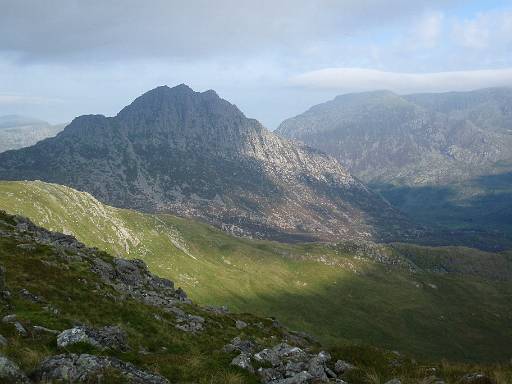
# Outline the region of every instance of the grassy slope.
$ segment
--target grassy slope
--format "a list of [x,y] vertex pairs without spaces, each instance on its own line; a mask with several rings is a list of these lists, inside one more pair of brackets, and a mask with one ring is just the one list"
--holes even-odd
[[[170,278],[183,287],[197,303],[227,304],[231,309],[275,316],[291,327],[311,332],[327,342],[356,341],[401,350],[425,357],[484,360],[505,360],[511,358],[512,330],[509,325],[512,320],[512,283],[492,281],[470,276],[436,274],[425,272],[412,274],[405,268],[384,266],[331,246],[318,244],[304,245],[291,245],[235,238],[203,224],[167,215],[151,215],[104,206],[88,195],[65,187],[37,182],[0,182],[0,208],[12,213],[20,213],[49,229],[71,233],[87,244],[115,254],[144,259],[155,273]],[[472,250],[459,251],[461,259]]]
[[[129,348],[128,352],[102,351],[86,344],[66,348],[65,352],[113,355],[149,371],[157,372],[173,382],[187,383],[224,384],[259,383],[255,377],[242,370],[229,367],[233,354],[222,353],[222,347],[235,336],[250,337],[262,343],[273,341],[272,336],[280,337],[280,331],[270,326],[273,321],[249,315],[239,315],[247,322],[263,322],[263,328],[252,327],[247,332],[235,329],[235,315],[218,315],[206,312],[194,305],[180,305],[186,312],[203,316],[208,324],[203,332],[196,334],[185,333],[174,328],[175,318],[159,308],[149,306],[125,297],[119,299],[119,294],[102,283],[98,275],[91,272],[89,264],[85,261],[77,261],[71,257],[66,261],[54,247],[34,244],[34,249],[28,250],[18,247],[20,242],[12,238],[0,237],[0,264],[6,271],[6,286],[12,294],[11,299],[0,298],[0,313],[2,317],[13,312],[29,331],[32,325],[44,326],[51,329],[62,330],[70,328],[78,323],[96,327],[115,324],[120,326],[127,333]],[[0,333],[8,339],[7,345],[0,347],[0,352],[19,364],[26,373],[32,372],[45,357],[61,353],[55,342],[55,335],[44,333],[33,333],[28,337],[20,337],[12,325],[0,322]],[[32,293],[44,298],[44,303],[35,303],[27,300],[17,293],[22,289],[27,289]],[[0,230],[10,229],[4,223],[12,224],[0,211]],[[124,383],[123,378],[105,377],[105,383]],[[111,264],[111,257],[98,250],[97,256]],[[59,310],[57,314],[45,309],[46,303]],[[142,349],[148,353],[138,353]]]
[[[218,315],[207,312],[194,305],[181,304],[182,308],[188,312],[198,314],[206,318],[206,329],[198,334],[187,334],[174,328],[174,317],[158,308],[148,306],[131,299],[116,300],[117,293],[103,283],[96,274],[92,273],[87,261],[79,261],[73,257],[63,258],[61,250],[23,240],[23,244],[34,244],[33,249],[19,248],[20,240],[0,236],[0,264],[6,272],[6,287],[12,294],[9,299],[0,296],[0,316],[15,313],[27,330],[36,325],[62,330],[79,323],[97,327],[114,324],[120,326],[127,334],[129,350],[125,352],[110,350],[101,351],[86,344],[68,347],[63,351],[57,348],[54,334],[33,333],[28,337],[21,337],[11,324],[0,322],[0,333],[6,337],[7,344],[0,347],[0,353],[14,361],[29,375],[45,357],[65,352],[112,355],[135,364],[141,368],[164,376],[174,383],[219,384],[258,384],[256,377],[243,370],[228,365],[236,353],[225,353],[221,351],[222,347],[235,336],[253,340],[262,345],[275,345],[284,335],[284,330],[273,327],[271,319],[262,319],[249,314],[237,315]],[[339,346],[330,350],[334,360],[345,359],[355,364],[357,368],[343,377],[353,384],[365,384],[382,382],[399,377],[404,384],[427,384],[428,368],[436,370],[438,376],[443,378],[447,384],[458,384],[462,376],[469,372],[483,372],[496,380],[496,384],[508,384],[512,378],[512,366],[499,364],[485,365],[417,362],[405,356],[371,347]],[[45,299],[43,303],[35,303],[25,299],[19,292],[23,288]],[[10,231],[9,225],[15,224],[9,217],[0,212],[0,231]],[[125,379],[107,371],[103,383],[125,383]],[[235,319],[242,319],[249,323],[261,323],[261,327],[250,326],[242,330],[235,329]],[[95,254],[107,263],[111,262],[110,256],[99,251]],[[46,310],[46,302],[59,309],[58,313]],[[313,351],[318,351],[320,346],[313,345]],[[66,251],[67,255],[72,256],[74,252]],[[141,348],[147,352],[140,353]]]

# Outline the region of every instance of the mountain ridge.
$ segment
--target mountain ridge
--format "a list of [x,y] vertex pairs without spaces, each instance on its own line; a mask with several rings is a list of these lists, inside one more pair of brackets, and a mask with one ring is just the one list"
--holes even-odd
[[239,235],[295,241],[327,240],[346,237],[385,239],[402,236],[410,232],[411,223],[346,171],[331,157],[302,145],[296,145],[266,130],[257,120],[249,119],[234,105],[222,99],[213,91],[195,92],[186,85],[171,88],[162,86],[143,94],[113,117],[89,115],[76,118],[58,136],[29,148],[0,155],[0,178],[8,180],[37,179],[68,185],[91,193],[102,201],[115,206],[133,208],[146,211],[171,212],[187,217],[196,217]]
[[429,228],[440,228],[444,231],[461,230],[469,234],[484,231],[499,241],[512,238],[512,231],[509,200],[512,193],[510,178],[512,166],[512,88],[503,87],[466,92],[430,94],[398,95],[391,92],[376,92],[343,95],[325,103],[313,107],[302,114],[283,122],[276,133],[320,149],[333,156],[351,172],[388,200],[393,206]]
[[5,115],[0,117],[0,153],[9,150],[13,150],[30,146],[46,138],[54,136],[64,129],[66,124],[62,124],[52,125],[45,121],[35,118],[18,115]]
[[[512,152],[508,149],[512,141],[511,130],[504,128],[512,126],[512,114],[506,100],[512,101],[512,88],[503,87],[466,92],[434,93],[402,95],[389,91],[366,92],[340,95],[331,100],[312,107],[302,114],[282,122],[276,132],[284,137],[300,141],[333,155],[352,172],[366,182],[373,183],[399,180],[409,185],[436,183],[454,179],[461,181],[489,171],[493,164],[499,161],[512,159]],[[427,167],[429,162],[443,168],[444,175],[438,172],[428,173]],[[486,114],[480,110],[493,102],[499,103]],[[496,111],[501,115],[490,118],[488,114]],[[484,126],[480,126],[486,117],[490,121]],[[482,168],[473,171],[473,166]]]

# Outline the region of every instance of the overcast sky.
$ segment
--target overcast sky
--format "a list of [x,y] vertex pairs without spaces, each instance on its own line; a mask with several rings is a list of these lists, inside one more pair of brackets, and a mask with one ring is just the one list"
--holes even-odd
[[15,113],[41,118],[55,123],[69,121],[77,115],[93,113],[113,115],[143,92],[163,84],[171,86],[184,83],[199,91],[214,89],[222,96],[238,106],[247,116],[256,118],[272,130],[284,119],[302,112],[309,107],[342,93],[378,89],[389,89],[401,93],[473,89],[491,86],[512,86],[512,2],[508,0],[314,0],[186,0],[0,0],[0,115]]

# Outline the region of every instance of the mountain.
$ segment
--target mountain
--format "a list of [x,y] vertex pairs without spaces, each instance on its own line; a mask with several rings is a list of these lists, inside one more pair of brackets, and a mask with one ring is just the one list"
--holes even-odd
[[418,361],[396,351],[392,352],[366,346],[340,345],[326,349],[306,333],[290,331],[274,319],[229,312],[226,308],[194,305],[181,288],[176,288],[172,281],[152,274],[141,260],[128,260],[115,258],[97,249],[87,247],[71,236],[45,230],[22,216],[12,216],[0,211],[0,304],[2,319],[0,326],[0,382],[7,384],[36,384],[66,382],[150,384],[189,383],[232,384],[257,384],[343,382],[362,384],[392,380],[406,382],[411,376],[418,379],[413,382],[480,383],[505,384],[512,376],[510,364],[471,365],[444,361],[438,363]]
[[3,129],[13,127],[32,125],[44,125],[49,124],[42,120],[30,117],[18,115],[4,115],[0,117],[0,129]]
[[398,238],[414,231],[410,223],[387,203],[352,176],[334,159],[316,150],[292,143],[268,131],[257,120],[246,118],[237,107],[222,99],[213,91],[195,92],[184,84],[171,88],[164,86],[151,90],[138,98],[114,117],[91,115],[78,117],[58,135],[28,148],[0,154],[0,179],[8,180],[37,179],[66,185],[89,192],[103,202],[119,207],[132,208],[149,212],[170,212],[187,217],[196,217],[236,234],[290,241],[348,239],[383,239]]
[[[507,355],[512,338],[509,325],[511,320],[509,297],[512,293],[512,265],[510,252],[492,253],[461,247],[426,247],[402,244],[375,244],[368,242],[289,244],[235,237],[203,223],[166,214],[150,214],[107,206],[85,193],[63,186],[36,181],[32,182],[0,182],[0,208],[10,213],[25,216],[47,229],[75,236],[87,245],[123,258],[144,260],[151,272],[171,280],[184,289],[192,300],[199,304],[227,305],[232,311],[255,314],[264,317],[275,316],[286,326],[308,332],[327,345],[361,343],[409,353],[420,358],[483,361],[499,360]],[[486,303],[476,310],[474,303]]]
[[30,146],[46,138],[55,136],[57,133],[64,129],[65,125],[64,124],[56,125],[51,125],[44,121],[38,119],[16,115],[7,115],[3,116],[0,116],[0,153],[8,150],[17,149]]
[[[294,356],[306,366],[315,366],[304,383],[326,375],[327,365],[334,369],[335,362],[309,336],[289,331],[272,319],[230,313],[223,308],[197,306],[190,301],[183,290],[175,287],[172,281],[151,274],[143,262],[118,259],[96,249],[87,248],[71,236],[48,231],[19,216],[11,216],[0,211],[0,303],[2,310],[0,368],[0,382],[7,384],[52,383],[65,382],[155,384],[168,384],[172,382],[245,383],[270,383],[263,374],[259,379],[254,369],[264,364],[269,376],[293,377],[301,371],[280,368],[286,364],[289,351],[301,354]],[[266,358],[256,359],[252,356],[267,347],[279,352],[273,358],[274,364],[269,364]],[[317,362],[319,351],[325,358]]]
[[512,192],[511,174],[512,170],[512,88],[495,88],[466,92],[455,92],[436,94],[418,94],[401,96],[388,91],[341,95],[326,103],[315,106],[299,116],[284,121],[276,131],[282,136],[303,142],[334,156],[352,173],[379,191],[397,208],[427,224],[443,224],[450,228],[487,229],[512,235],[512,214],[509,203]]

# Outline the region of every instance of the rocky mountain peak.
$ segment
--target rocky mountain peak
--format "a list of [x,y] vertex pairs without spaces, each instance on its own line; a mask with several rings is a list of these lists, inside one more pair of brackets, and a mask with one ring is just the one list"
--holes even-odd
[[129,105],[120,111],[117,117],[123,120],[128,120],[140,115],[150,119],[156,120],[164,118],[178,118],[184,120],[192,117],[196,114],[208,114],[226,117],[230,116],[239,118],[244,117],[241,111],[234,105],[219,97],[215,91],[211,90],[203,92],[196,92],[184,83],[174,87],[160,86],[149,91],[138,97]]
[[407,221],[384,201],[355,179],[334,159],[318,151],[292,143],[268,131],[256,120],[247,118],[236,106],[220,98],[214,91],[196,92],[184,84],[171,88],[165,86],[156,88],[139,97],[113,117],[93,115],[76,118],[63,134],[29,148],[0,156],[0,180],[38,179],[65,185],[90,193],[99,199],[114,206],[161,212],[172,212],[183,216],[199,218],[236,234],[278,239],[301,240],[349,238],[387,238],[391,232],[399,232],[408,225]]
[[219,97],[215,91],[196,92],[186,85],[182,84],[171,88],[167,86],[158,87],[145,93],[136,99],[129,105],[121,110],[113,120],[122,131],[133,141],[142,143],[148,140],[165,145],[201,148],[210,147],[214,142],[214,147],[230,148],[239,151],[239,145],[262,130],[262,126],[254,120],[247,119],[241,111],[234,105]]

